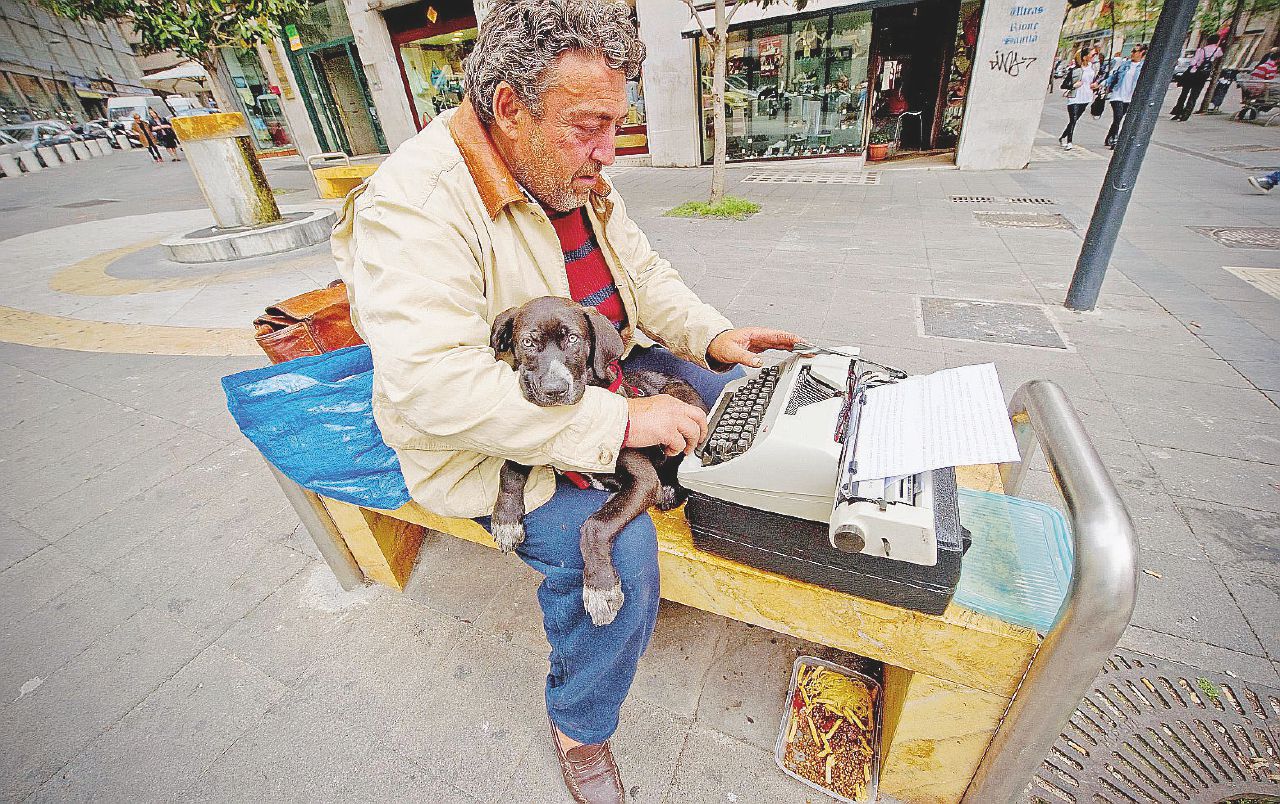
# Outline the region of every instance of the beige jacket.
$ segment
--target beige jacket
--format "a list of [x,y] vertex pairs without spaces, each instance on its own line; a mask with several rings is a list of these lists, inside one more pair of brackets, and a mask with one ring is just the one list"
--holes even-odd
[[[578,405],[541,409],[522,398],[514,371],[489,349],[491,322],[503,311],[541,295],[571,296],[561,249],[550,220],[515,181],[468,102],[458,109],[441,115],[387,159],[366,185],[350,193],[332,239],[333,251],[350,296],[354,325],[371,347],[374,366],[373,408],[383,438],[397,452],[410,495],[428,510],[443,515],[474,517],[491,513],[497,495],[499,470],[504,458],[540,468],[531,473],[526,495],[529,511],[550,499],[555,480],[547,465],[584,472],[612,472],[626,430],[626,400],[602,388],[590,387]],[[602,178],[590,200],[588,215],[625,307],[628,328],[622,333],[629,351],[641,332],[685,358],[705,367],[709,341],[733,325],[713,308],[701,302],[627,215],[621,197]]]

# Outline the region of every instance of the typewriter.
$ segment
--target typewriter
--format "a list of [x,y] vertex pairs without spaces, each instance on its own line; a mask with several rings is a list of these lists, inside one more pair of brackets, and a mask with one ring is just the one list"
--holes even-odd
[[711,411],[707,437],[680,466],[679,479],[690,495],[685,509],[696,547],[736,561],[849,594],[931,614],[944,611],[957,585],[968,534],[960,527],[955,470],[942,469],[905,477],[846,483],[840,473],[843,452],[856,444],[860,395],[869,388],[907,375],[861,358],[854,348],[794,355],[728,385]]

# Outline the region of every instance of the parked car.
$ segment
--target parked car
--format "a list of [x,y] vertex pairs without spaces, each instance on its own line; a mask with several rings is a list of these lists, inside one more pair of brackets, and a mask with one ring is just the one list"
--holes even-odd
[[[52,146],[58,144],[68,144],[84,139],[65,123],[55,120],[41,120],[24,123],[8,124],[0,128],[5,133],[17,141],[24,149],[33,150],[39,147]],[[44,158],[37,156],[42,162]]]
[[72,126],[72,130],[83,138],[87,139],[91,138],[104,140],[113,148],[120,148],[119,142],[115,139],[114,132],[107,127],[94,121],[88,122]]
[[28,148],[32,148],[49,145],[69,143],[84,139],[65,123],[54,120],[40,120],[23,123],[14,123],[3,126],[0,130],[14,138]]

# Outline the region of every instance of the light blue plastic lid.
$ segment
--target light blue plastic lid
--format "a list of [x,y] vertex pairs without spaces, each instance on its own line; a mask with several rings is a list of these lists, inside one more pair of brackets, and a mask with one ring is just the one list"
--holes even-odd
[[953,601],[966,608],[993,616],[1007,622],[1033,628],[1043,635],[1051,628],[1068,589],[1073,565],[1073,548],[1068,522],[1060,511],[1043,503],[1005,495],[962,488],[959,494],[960,521],[972,533],[972,544],[962,560],[961,577]]

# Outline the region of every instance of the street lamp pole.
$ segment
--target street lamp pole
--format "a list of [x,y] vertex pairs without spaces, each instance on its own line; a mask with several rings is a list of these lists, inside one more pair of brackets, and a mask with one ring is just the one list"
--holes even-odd
[[1169,86],[1177,57],[1197,7],[1197,0],[1166,0],[1160,13],[1135,91],[1129,114],[1117,139],[1115,150],[1090,222],[1066,298],[1065,306],[1071,310],[1088,311],[1095,307],[1133,189]]
[[[56,55],[51,49],[55,45],[63,44],[65,40],[55,38],[45,41],[50,48],[51,61],[50,71],[52,99],[56,105],[60,99],[57,86],[56,71],[57,64],[56,59]],[[57,115],[58,110],[51,108],[51,116]]]

